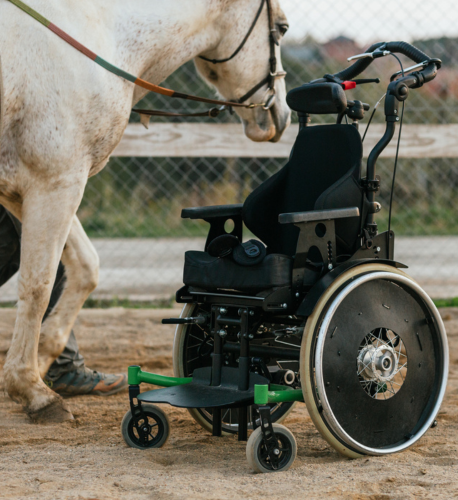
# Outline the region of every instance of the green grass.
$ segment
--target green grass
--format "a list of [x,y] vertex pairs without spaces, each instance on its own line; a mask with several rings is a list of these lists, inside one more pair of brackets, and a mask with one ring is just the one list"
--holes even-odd
[[439,308],[452,307],[458,307],[458,297],[453,297],[455,298],[444,299],[440,299],[434,300],[435,305]]
[[[85,309],[107,309],[114,308],[137,309],[167,309],[172,308],[176,305],[174,297],[159,299],[152,301],[134,301],[127,299],[121,299],[116,297],[112,299],[100,299],[88,298],[83,307]],[[437,308],[458,307],[458,297],[446,299],[439,299],[433,300]],[[16,308],[16,302],[0,302],[0,308]]]
[[[88,298],[83,307],[85,309],[107,309],[114,308],[137,309],[167,309],[175,307],[175,297],[173,296],[169,298],[158,299],[150,301],[134,301],[127,299],[123,299],[116,297],[109,299],[104,299]],[[16,302],[0,302],[0,308],[16,308]]]

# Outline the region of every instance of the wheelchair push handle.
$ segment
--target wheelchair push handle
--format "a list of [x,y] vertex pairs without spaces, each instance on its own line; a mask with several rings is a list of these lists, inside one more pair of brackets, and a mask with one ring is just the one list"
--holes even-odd
[[[358,76],[368,68],[373,61],[373,57],[368,56],[358,60],[351,66],[333,75],[334,76],[342,81],[351,80]],[[383,45],[384,45],[384,42],[379,42],[370,46],[367,50],[365,54],[373,53]]]
[[366,69],[376,59],[394,53],[399,53],[404,55],[419,65],[418,68],[423,68],[422,70],[415,73],[415,75],[419,75],[417,81],[411,80],[406,75],[406,85],[411,88],[415,88],[419,87],[435,78],[437,70],[441,68],[442,62],[440,59],[432,58],[416,47],[406,42],[397,41],[387,43],[383,42],[377,43],[368,48],[366,52],[349,58],[349,60],[357,59],[353,65],[333,75],[336,79],[343,80],[352,80]]

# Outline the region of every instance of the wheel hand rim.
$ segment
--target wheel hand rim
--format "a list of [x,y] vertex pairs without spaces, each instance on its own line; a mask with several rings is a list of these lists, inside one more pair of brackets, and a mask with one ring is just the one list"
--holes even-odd
[[[318,393],[323,409],[323,415],[327,417],[326,422],[343,443],[361,453],[373,455],[383,455],[401,451],[409,447],[421,438],[431,426],[438,412],[444,396],[447,382],[449,360],[447,339],[444,326],[440,315],[430,297],[412,280],[404,276],[389,272],[374,272],[362,276],[354,280],[340,292],[336,296],[324,317],[319,330],[315,353],[315,374]],[[350,292],[362,284],[376,279],[384,279],[391,282],[403,284],[413,290],[424,302],[437,328],[438,339],[440,343],[441,365],[439,388],[435,395],[435,400],[421,428],[406,442],[396,446],[392,446],[387,449],[375,448],[362,445],[346,433],[335,418],[326,395],[325,382],[323,378],[322,363],[323,350],[327,332],[332,318],[339,305]]]

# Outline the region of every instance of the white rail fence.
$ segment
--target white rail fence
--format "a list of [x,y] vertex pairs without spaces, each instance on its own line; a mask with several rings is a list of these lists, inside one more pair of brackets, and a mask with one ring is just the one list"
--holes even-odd
[[[142,124],[129,124],[122,140],[112,156],[122,157],[219,157],[232,158],[236,157],[275,158],[288,158],[297,134],[297,124],[289,127],[279,143],[255,143],[246,138],[239,124],[177,123],[154,123],[146,130]],[[402,140],[399,157],[410,158],[458,158],[458,124],[446,124],[442,125],[403,125]],[[368,154],[383,134],[384,124],[372,124],[369,129],[364,146],[364,154]],[[383,153],[381,157],[394,158],[396,149],[396,140],[393,140]],[[361,124],[360,130],[363,135],[366,125]]]
[[[100,285],[93,296],[99,298],[129,298],[135,300],[152,300],[171,296],[181,285],[183,258],[185,250],[202,249],[205,239],[201,237],[170,238],[93,238],[101,259]],[[141,124],[130,124],[114,155],[120,157],[179,157],[200,158],[204,157],[285,158],[289,156],[297,131],[297,125],[291,126],[279,143],[254,143],[245,138],[239,124],[182,123],[178,124],[154,123],[147,131]],[[458,236],[439,236],[397,237],[395,259],[410,265],[409,273],[420,282],[434,298],[458,297],[458,266],[455,262],[458,245]],[[442,125],[404,125],[400,154],[404,158],[458,158],[458,124]],[[365,143],[365,153],[369,152],[383,133],[383,124],[373,124],[369,130]],[[16,277],[0,289],[0,302],[16,300]],[[394,158],[396,140],[384,152],[383,157]],[[360,130],[364,133],[364,124]]]

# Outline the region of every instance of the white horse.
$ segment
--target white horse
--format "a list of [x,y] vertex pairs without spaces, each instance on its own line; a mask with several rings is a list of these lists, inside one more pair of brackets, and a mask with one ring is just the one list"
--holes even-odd
[[[89,293],[96,287],[98,279],[98,257],[75,214],[81,201],[88,178],[102,170],[121,138],[128,122],[131,107],[145,95],[145,91],[101,68],[7,0],[0,0],[0,52],[3,76],[3,99],[0,104],[2,120],[0,131],[0,202],[22,222],[22,240],[18,311],[13,338],[4,369],[6,389],[11,398],[22,405],[29,416],[37,420],[59,421],[73,417],[63,400],[43,383],[42,378],[53,361],[63,350],[76,317]],[[231,60],[222,64],[214,64],[195,57],[201,55],[216,59],[225,58],[234,51],[248,31],[261,2],[253,0],[70,0],[26,0],[27,4],[94,52],[118,67],[153,83],[158,84],[185,62],[194,59],[199,72],[227,100],[239,99],[269,73],[269,29],[266,8],[242,50]],[[257,141],[278,140],[289,123],[290,115],[285,102],[284,80],[276,80],[277,101],[271,109],[236,109],[248,138]],[[47,306],[60,258],[66,267],[67,285],[58,303],[42,326],[42,319]],[[287,24],[277,0],[272,0],[273,17],[280,30]],[[264,85],[248,102],[261,102],[266,90]],[[282,69],[277,46],[278,69]]]

